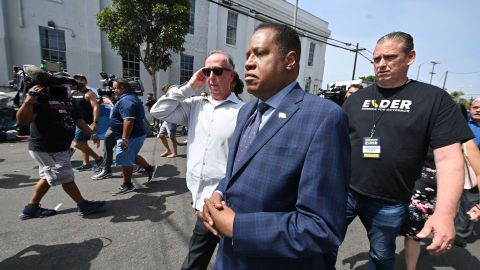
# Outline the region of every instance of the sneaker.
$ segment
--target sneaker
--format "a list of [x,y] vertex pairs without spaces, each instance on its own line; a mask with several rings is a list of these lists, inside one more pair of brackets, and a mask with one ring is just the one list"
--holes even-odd
[[90,164],[84,165],[82,163],[82,165],[75,168],[74,167],[74,171],[79,172],[84,171],[88,171],[92,169],[92,166]]
[[84,216],[96,212],[102,208],[105,204],[107,202],[103,201],[88,201],[86,200],[79,204],[78,205],[77,210],[77,214],[80,216]]
[[135,190],[135,188],[132,184],[128,185],[122,184],[117,192],[112,192],[112,194],[110,195],[114,196],[126,194],[131,192]]
[[112,177],[112,175],[111,171],[104,168],[99,172],[99,173],[92,176],[91,179],[94,180],[98,180],[110,178]]
[[33,218],[46,217],[52,216],[57,214],[57,211],[56,211],[52,209],[41,208],[40,205],[26,205],[23,210],[21,214],[19,216],[20,219],[24,220]]
[[92,173],[97,174],[104,170],[106,168],[104,166],[100,166],[96,168],[92,171],[94,172]]
[[149,165],[145,170],[146,171],[148,175],[147,179],[147,183],[150,182],[154,175],[156,168],[156,166]]
[[132,172],[135,173],[141,173],[146,170],[144,170],[144,169],[139,166],[137,166],[137,168]]

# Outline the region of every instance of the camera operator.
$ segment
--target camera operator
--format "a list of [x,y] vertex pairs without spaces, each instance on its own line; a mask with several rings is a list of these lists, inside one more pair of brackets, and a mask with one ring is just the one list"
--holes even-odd
[[[99,105],[97,102],[97,95],[86,87],[87,80],[85,76],[81,74],[78,74],[73,77],[78,83],[76,89],[72,94],[72,98],[75,107],[80,113],[85,122],[90,125],[93,131],[96,132],[98,123],[100,116],[100,110]],[[75,171],[83,171],[93,169],[89,162],[90,155],[95,161],[97,168],[103,162],[103,158],[98,155],[89,147],[88,142],[90,136],[77,127],[75,131],[74,146],[82,152],[82,165],[76,168]]]
[[[43,86],[35,84],[29,91],[22,105],[17,113],[17,120],[19,124],[30,124],[29,152],[39,168],[40,179],[37,183],[29,202],[18,217],[23,220],[32,218],[52,216],[56,214],[56,210],[41,208],[40,202],[51,186],[61,184],[64,190],[77,204],[77,214],[83,216],[94,212],[101,208],[105,205],[105,201],[88,201],[84,199],[74,181],[74,175],[70,160],[70,145],[75,133],[75,125],[79,126],[85,133],[90,134],[94,133],[74,109],[72,100],[68,98],[67,87],[56,85]],[[45,77],[50,76],[45,73]]]
[[117,141],[116,152],[116,164],[122,166],[123,182],[118,191],[113,192],[112,196],[125,194],[135,190],[132,181],[133,165],[136,164],[147,171],[150,180],[153,175],[154,167],[150,165],[138,154],[143,144],[146,137],[146,131],[144,125],[145,114],[142,102],[137,96],[126,79],[115,79],[112,86],[113,91],[117,100],[111,114],[111,123],[110,127],[115,136]]
[[362,89],[363,89],[363,86],[360,84],[353,84],[349,86],[345,95],[345,99],[346,99],[352,95],[353,94],[357,92]]

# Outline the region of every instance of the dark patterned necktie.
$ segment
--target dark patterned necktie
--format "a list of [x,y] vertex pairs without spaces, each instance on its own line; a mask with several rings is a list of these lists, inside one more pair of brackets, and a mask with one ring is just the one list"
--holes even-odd
[[259,129],[261,122],[262,115],[271,107],[264,102],[260,102],[257,106],[257,110],[250,116],[246,123],[245,128],[242,134],[235,158],[234,167],[234,171],[238,165],[240,160],[250,145],[253,141]]

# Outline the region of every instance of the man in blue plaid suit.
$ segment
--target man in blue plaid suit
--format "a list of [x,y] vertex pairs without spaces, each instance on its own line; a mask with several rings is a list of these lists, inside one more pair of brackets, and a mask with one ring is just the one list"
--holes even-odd
[[[270,23],[259,25],[252,37],[247,50],[246,70],[245,79],[248,91],[259,99],[244,105],[238,114],[237,124],[230,145],[226,176],[220,183],[214,195],[206,200],[203,213],[204,225],[213,233],[222,236],[214,269],[334,269],[335,260],[326,254],[338,248],[343,239],[346,226],[346,201],[350,164],[350,149],[347,117],[336,104],[305,92],[296,81],[299,72],[300,40],[295,30],[285,25]],[[251,115],[256,115],[258,103],[267,103],[268,110],[260,114],[261,122],[252,143],[247,146],[246,137],[251,137],[250,122]]]

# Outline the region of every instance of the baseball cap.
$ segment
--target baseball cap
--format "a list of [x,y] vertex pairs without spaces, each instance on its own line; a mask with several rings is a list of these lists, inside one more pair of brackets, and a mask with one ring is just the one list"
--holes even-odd
[[84,78],[82,79],[87,80],[86,76],[82,74],[76,74],[72,77],[75,79],[80,78]]

